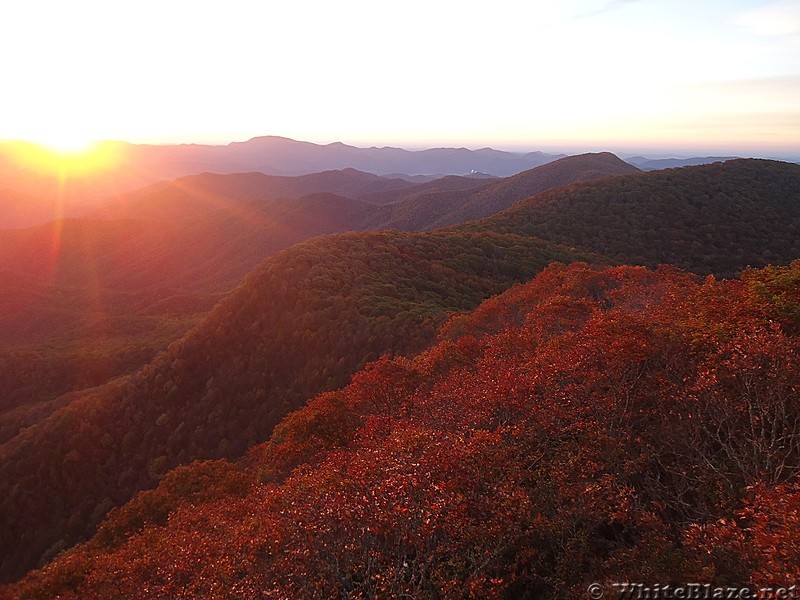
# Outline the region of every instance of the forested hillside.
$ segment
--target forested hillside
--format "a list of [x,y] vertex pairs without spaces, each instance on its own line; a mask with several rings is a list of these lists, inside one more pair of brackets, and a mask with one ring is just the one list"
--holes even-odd
[[369,225],[406,230],[427,230],[486,217],[509,207],[516,202],[544,191],[561,187],[571,183],[601,179],[617,175],[637,173],[638,169],[609,153],[572,155],[465,192],[450,190],[416,192],[401,200],[385,207],[373,214]]
[[[579,179],[598,177],[631,168],[609,154],[572,157],[487,185],[484,178],[446,177],[419,185],[349,169],[292,177],[267,176],[261,173],[204,174],[156,184],[111,202],[90,219],[62,219],[26,229],[0,231],[0,273],[4,293],[0,298],[0,392],[4,411],[25,404],[39,404],[37,418],[64,403],[57,396],[103,383],[141,367],[198,321],[215,302],[261,261],[284,248],[317,235],[386,226],[407,228],[411,222],[422,228],[441,211],[464,218],[477,208],[482,216],[543,189]],[[0,415],[0,442],[16,432],[17,427],[32,421],[24,411]],[[410,222],[390,222],[397,213]],[[446,206],[438,202],[443,193],[451,202]],[[469,190],[483,188],[476,195]]]
[[489,295],[532,276],[552,260],[572,260],[577,256],[531,239],[511,235],[411,234],[387,233],[323,237],[286,250],[265,263],[185,337],[136,374],[72,396],[67,404],[0,446],[0,542],[3,578],[18,576],[37,563],[90,534],[107,510],[126,501],[135,491],[154,485],[167,470],[198,458],[234,457],[267,438],[272,428],[285,414],[316,393],[345,385],[354,371],[385,353],[400,354],[424,349],[449,313],[471,309]]
[[237,464],[200,462],[168,474],[156,490],[142,493],[124,508],[111,513],[95,537],[5,592],[20,597],[100,598],[105,597],[470,597],[559,599],[582,597],[592,581],[614,594],[613,581],[703,582],[713,586],[764,586],[793,581],[800,575],[800,558],[794,538],[798,516],[800,440],[797,395],[800,390],[800,261],[791,266],[746,272],[741,281],[706,280],[668,268],[653,271],[629,267],[594,269],[584,264],[552,265],[530,282],[483,303],[473,314],[454,317],[442,328],[437,345],[413,358],[383,359],[369,365],[345,389],[320,395],[284,420],[269,440]]
[[466,230],[506,231],[539,237],[571,247],[604,255],[614,262],[654,266],[660,263],[672,264],[700,273],[734,276],[745,266],[763,266],[770,263],[785,264],[800,256],[800,165],[773,161],[742,159],[716,164],[658,171],[560,188],[533,197],[487,220],[469,225]]
[[[200,459],[235,458],[269,437],[276,423],[317,393],[342,387],[367,362],[387,355],[411,355],[430,346],[440,325],[452,314],[469,311],[489,296],[532,277],[552,261],[589,260],[597,264],[671,263],[703,273],[729,274],[768,261],[785,265],[798,255],[797,237],[800,190],[800,165],[748,160],[662,172],[639,173],[574,184],[534,196],[493,217],[428,233],[354,233],[316,238],[283,250],[264,262],[205,317],[213,292],[152,287],[144,290],[85,286],[73,291],[100,320],[89,319],[79,334],[67,331],[52,355],[17,346],[7,353],[6,398],[0,425],[0,575],[9,581],[88,536],[111,508],[122,505],[137,491],[154,486],[169,469]],[[253,218],[267,203],[240,203],[242,213],[209,213],[194,224],[200,235],[175,248],[187,257],[194,248],[203,260],[184,273],[188,281],[227,276],[257,255],[260,245],[289,239],[299,231],[325,233],[361,211],[364,201],[325,195],[269,203],[278,223]],[[129,232],[141,252],[124,252],[124,227],[111,227],[92,245],[72,242],[72,261],[52,263],[92,281],[134,281],[148,257],[167,247],[173,230],[167,227]],[[779,272],[747,288],[770,300],[770,312],[790,330],[796,309],[789,282],[795,271]],[[577,306],[548,295],[550,310],[539,324],[555,335],[583,314]],[[41,283],[10,271],[1,276],[57,312],[67,290],[52,287],[44,296]],[[88,246],[103,264],[124,264],[128,270],[110,269],[112,279],[103,279],[79,258]],[[262,469],[267,479],[282,477],[280,469],[303,461],[288,455]],[[114,314],[112,298],[135,309],[127,326],[103,337],[106,324],[124,325],[124,308]],[[500,312],[493,317],[502,329],[534,318]],[[694,286],[692,276],[663,274],[664,284]],[[585,284],[591,301],[604,298],[590,277]],[[644,295],[635,306],[643,311],[659,299]],[[557,381],[583,386],[578,371]],[[309,452],[325,441],[313,436],[304,442]],[[191,326],[188,333],[155,357],[156,352]],[[497,381],[513,382],[518,374],[497,374]],[[447,335],[458,335],[459,321],[448,326]],[[99,340],[97,344],[70,346],[68,342]],[[569,387],[553,392],[562,399],[571,392]],[[447,397],[457,403],[462,396],[456,389]],[[259,231],[276,232],[274,237],[260,236]],[[255,230],[239,226],[255,222]]]

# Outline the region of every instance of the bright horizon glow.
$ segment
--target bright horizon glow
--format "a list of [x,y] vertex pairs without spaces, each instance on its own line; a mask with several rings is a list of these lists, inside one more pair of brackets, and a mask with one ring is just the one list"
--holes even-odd
[[800,2],[790,0],[541,0],[534,2],[499,0],[491,5],[472,1],[381,3],[353,0],[332,3],[310,0],[285,3],[233,0],[223,4],[202,0],[141,1],[29,0],[0,7],[0,52],[16,58],[1,67],[5,91],[0,119],[0,139],[38,140],[63,149],[93,139],[124,140],[136,143],[229,143],[265,134],[321,143],[412,147],[459,146],[528,150],[583,149],[642,149],[786,156],[800,154]]
[[56,135],[42,140],[33,139],[25,140],[41,146],[52,151],[52,152],[66,157],[79,155],[87,153],[98,141],[67,133]]
[[64,177],[81,177],[94,175],[113,169],[121,164],[123,157],[119,145],[112,143],[96,142],[85,140],[64,140],[47,144],[24,141],[8,142],[7,147],[11,160],[18,166],[24,169],[46,175],[58,175]]

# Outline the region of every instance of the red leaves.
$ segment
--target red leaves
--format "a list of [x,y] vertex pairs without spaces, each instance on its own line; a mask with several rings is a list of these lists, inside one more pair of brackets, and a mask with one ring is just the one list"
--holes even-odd
[[[749,577],[761,581],[770,573],[800,577],[800,560],[791,537],[800,527],[800,490],[790,480],[798,463],[800,365],[798,341],[773,324],[741,282],[697,281],[667,268],[656,272],[627,267],[599,270],[580,265],[553,265],[534,280],[484,304],[475,314],[453,320],[444,333],[449,339],[413,359],[381,359],[357,375],[345,390],[321,395],[285,420],[268,443],[252,454],[250,466],[275,485],[254,487],[243,499],[213,501],[176,510],[164,527],[150,527],[86,567],[90,573],[82,590],[147,588],[165,596],[242,594],[286,596],[481,597],[515,596],[532,589],[542,597],[577,597],[590,581],[645,579],[713,580]],[[745,485],[759,481],[742,509]]]
[[795,482],[790,484],[769,485],[758,484],[748,489],[743,505],[731,519],[722,518],[707,526],[694,526],[688,529],[686,536],[687,545],[695,551],[690,563],[697,573],[703,574],[707,579],[739,577],[745,568],[751,573],[751,581],[754,585],[765,586],[773,585],[777,582],[794,582],[800,580],[800,548],[797,543],[797,532],[800,527],[800,484]]
[[695,384],[690,388],[691,412],[698,424],[695,448],[707,457],[716,454],[725,455],[715,462],[717,468],[747,484],[759,480],[769,483],[785,481],[800,474],[800,406],[797,401],[800,390],[800,341],[786,336],[776,324],[745,329],[735,336],[718,344],[702,364]]

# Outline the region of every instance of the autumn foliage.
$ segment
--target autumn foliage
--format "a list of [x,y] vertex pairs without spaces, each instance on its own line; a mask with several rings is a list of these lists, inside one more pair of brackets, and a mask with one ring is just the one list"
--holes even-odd
[[[795,292],[786,287],[800,271],[798,261],[791,266],[750,272],[742,281],[705,280],[667,267],[655,271],[632,267],[596,269],[583,264],[551,265],[531,282],[489,300],[469,315],[455,317],[441,329],[439,344],[414,358],[381,359],[357,374],[348,388],[323,394],[284,420],[269,439],[238,463],[197,463],[110,514],[97,536],[5,591],[13,597],[124,598],[474,597],[579,598],[590,581],[704,581],[722,584],[761,584],[800,578],[800,558],[794,538],[800,519],[800,340],[794,334],[800,324],[787,307]],[[215,473],[220,480],[207,495],[199,495],[191,477],[208,482]]]
[[[380,355],[412,355],[433,345],[440,327],[454,312],[464,313],[513,283],[527,281],[551,261],[680,266],[702,275],[737,276],[747,265],[785,264],[800,255],[800,166],[758,159],[607,177],[631,169],[613,155],[585,155],[477,186],[471,178],[449,178],[418,185],[347,170],[302,177],[292,183],[257,174],[205,175],[149,187],[103,213],[104,219],[69,219],[29,230],[5,231],[0,241],[0,582],[12,581],[91,537],[110,510],[153,487],[172,469],[196,460],[235,459],[267,439],[288,413],[325,391],[337,390]],[[679,419],[696,414],[708,431],[667,428],[695,461],[711,455],[725,468],[719,474],[721,484],[676,500],[681,519],[695,506],[735,496],[739,479],[764,471],[780,482],[793,468],[783,440],[793,429],[780,398],[758,392],[780,383],[779,378],[742,380],[737,369],[757,369],[752,345],[779,343],[799,332],[798,269],[771,267],[742,274],[742,283],[715,283],[672,314],[658,312],[669,285],[681,290],[700,283],[663,269],[660,273],[635,272],[643,283],[628,299],[627,313],[609,311],[619,272],[564,277],[557,269],[484,305],[475,315],[455,318],[441,331],[441,344],[426,355],[448,357],[437,362],[433,374],[450,373],[452,398],[428,404],[436,428],[460,417],[446,402],[465,403],[473,373],[491,365],[478,361],[484,337],[496,338],[498,356],[509,355],[508,369],[525,353],[540,357],[540,346],[549,350],[535,387],[548,401],[576,394],[573,402],[604,399],[615,378],[655,388],[654,397],[681,397],[680,405],[666,406]],[[258,471],[264,482],[279,483],[292,468],[323,463],[328,447],[345,447],[368,413],[393,421],[416,417],[404,387],[385,393],[380,386],[353,403],[352,391],[332,392],[315,412],[284,422]],[[526,199],[489,218],[423,234],[388,232],[323,236],[290,247],[267,259],[229,294],[219,296],[230,285],[279,248],[320,233],[388,226],[423,228],[508,207],[514,200],[561,184],[603,176],[602,180],[571,184]],[[497,426],[513,423],[532,398],[516,371],[482,392],[498,403],[484,402],[473,410],[494,411]],[[613,370],[603,361],[607,345],[610,356],[648,356],[654,343],[671,353],[650,381],[633,367]],[[394,381],[402,369],[418,398],[427,380],[418,363],[387,360],[359,377]],[[745,412],[766,408],[775,436],[759,441],[757,454],[735,434],[739,427],[762,427]],[[684,477],[647,473],[667,489],[693,489],[693,473]],[[743,388],[758,391],[714,414],[714,402]],[[548,381],[560,361],[576,361],[573,372]],[[637,399],[631,395],[614,426],[632,417]],[[706,365],[706,376],[679,361],[687,354]],[[667,453],[660,459],[666,466],[688,458]],[[634,413],[656,428],[662,416]],[[792,366],[790,344],[779,364]]]

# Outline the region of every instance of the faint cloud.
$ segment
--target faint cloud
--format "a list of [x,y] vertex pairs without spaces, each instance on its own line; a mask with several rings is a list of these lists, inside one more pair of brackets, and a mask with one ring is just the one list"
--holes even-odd
[[592,18],[604,14],[618,10],[627,5],[643,1],[644,0],[607,0],[597,7],[597,8],[576,14],[567,19],[566,22],[572,22]]
[[800,3],[796,0],[779,0],[757,8],[740,13],[735,17],[734,22],[750,29],[755,33],[765,36],[787,38],[795,43],[800,44]]
[[788,75],[746,78],[726,81],[709,82],[703,85],[708,87],[726,90],[744,90],[752,92],[759,92],[773,94],[783,93],[790,94],[800,101],[800,74],[790,74]]

